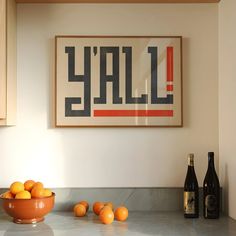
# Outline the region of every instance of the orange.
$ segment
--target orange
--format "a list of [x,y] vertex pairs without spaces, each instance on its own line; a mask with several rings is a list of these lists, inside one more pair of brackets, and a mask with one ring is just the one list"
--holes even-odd
[[107,202],[106,201],[105,206],[109,206],[111,209],[112,211],[113,209],[113,203],[111,202]]
[[50,197],[52,195],[52,191],[49,189],[44,189],[43,196],[46,197]]
[[128,217],[128,209],[126,207],[120,206],[122,207],[118,207],[115,211],[115,216],[116,220],[121,221],[125,221]]
[[19,192],[24,191],[24,184],[20,182],[15,182],[11,184],[10,188],[10,192],[14,195],[15,195]]
[[31,180],[27,180],[24,184],[24,189],[30,192],[32,189],[35,183],[35,181]]
[[84,205],[80,204],[76,204],[74,207],[74,212],[75,216],[80,217],[81,217],[85,216],[86,212],[86,207]]
[[89,207],[89,205],[87,201],[80,201],[79,204],[81,204],[85,206],[86,210],[86,213],[88,211]]
[[42,188],[38,185],[37,187],[37,185],[32,188],[31,193],[32,198],[43,198],[44,196],[44,188]]
[[109,206],[105,206],[100,212],[99,217],[100,221],[104,224],[111,224],[114,220],[114,214],[110,207]]
[[93,205],[93,211],[96,215],[100,215],[99,214],[101,210],[104,206],[104,203],[100,202],[95,202]]
[[14,198],[14,195],[9,191],[8,191],[2,194],[3,199],[4,198],[10,199]]
[[31,199],[31,195],[30,192],[23,190],[25,191],[22,191],[16,194],[15,199]]
[[36,182],[33,186],[33,187],[37,187],[44,188],[44,187],[43,183],[39,182]]

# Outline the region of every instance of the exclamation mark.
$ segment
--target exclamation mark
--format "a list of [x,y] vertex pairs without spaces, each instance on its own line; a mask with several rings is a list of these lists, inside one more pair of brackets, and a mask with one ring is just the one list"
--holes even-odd
[[173,65],[173,47],[167,47],[167,86],[166,90],[169,92],[172,92],[173,90],[173,68],[174,70]]

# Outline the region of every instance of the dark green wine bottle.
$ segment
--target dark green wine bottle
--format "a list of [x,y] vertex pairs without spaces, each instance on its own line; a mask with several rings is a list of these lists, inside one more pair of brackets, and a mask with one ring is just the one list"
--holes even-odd
[[186,177],[184,185],[184,217],[187,218],[198,218],[199,216],[199,194],[198,183],[194,168],[194,154],[189,154],[188,157],[188,168]]
[[215,219],[219,218],[220,210],[220,187],[219,180],[217,174],[215,170],[214,161],[214,152],[209,152],[208,155],[208,167],[205,178],[203,184],[203,212],[204,218],[211,219]]

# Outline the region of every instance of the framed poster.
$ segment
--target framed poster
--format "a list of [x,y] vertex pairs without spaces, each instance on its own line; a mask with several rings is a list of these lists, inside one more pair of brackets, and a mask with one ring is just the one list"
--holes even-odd
[[56,52],[55,58],[56,62],[55,94],[56,122],[56,127],[71,127],[108,126],[151,127],[155,126],[162,127],[182,127],[182,36],[173,37],[143,36],[56,36],[55,40]]

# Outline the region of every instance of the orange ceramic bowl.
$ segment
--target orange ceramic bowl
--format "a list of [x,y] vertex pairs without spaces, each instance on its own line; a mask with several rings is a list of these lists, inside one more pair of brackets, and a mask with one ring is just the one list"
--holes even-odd
[[53,193],[52,196],[43,198],[21,199],[9,199],[3,198],[1,195],[0,197],[2,201],[2,206],[5,211],[9,216],[13,217],[13,221],[16,223],[28,224],[35,223],[39,222],[44,220],[44,216],[50,212],[53,209],[54,205],[55,197],[55,193]]

